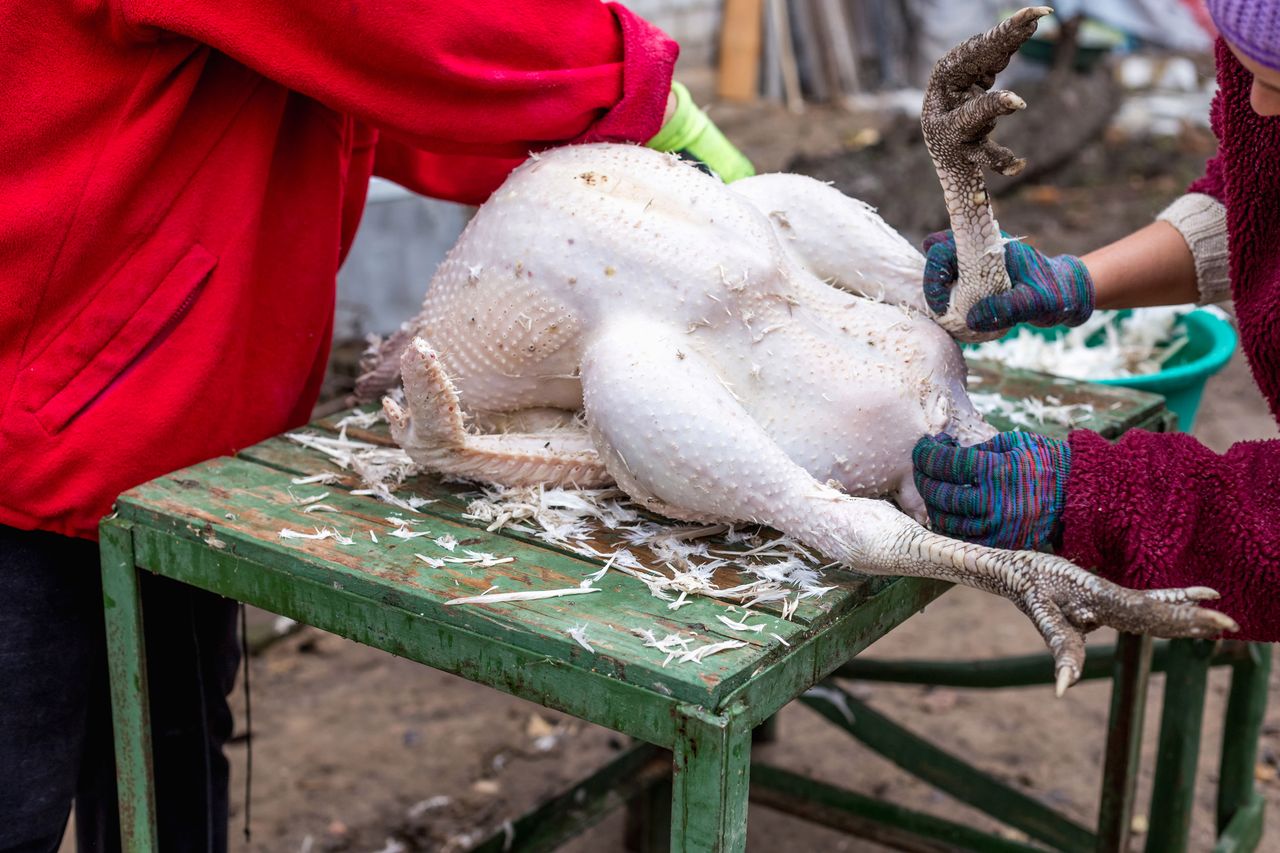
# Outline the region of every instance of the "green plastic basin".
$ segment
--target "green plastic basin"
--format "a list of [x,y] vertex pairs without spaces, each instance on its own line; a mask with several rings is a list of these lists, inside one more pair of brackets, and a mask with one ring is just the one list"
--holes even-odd
[[[1168,408],[1176,414],[1180,431],[1189,432],[1193,426],[1207,379],[1222,369],[1230,359],[1238,343],[1236,331],[1228,321],[1209,311],[1194,310],[1177,319],[1175,329],[1180,327],[1188,339],[1187,343],[1166,362],[1162,370],[1156,373],[1122,378],[1094,380],[1098,383],[1126,387],[1163,395]],[[1061,336],[1066,331],[1060,328],[1047,329],[1025,326],[1034,333],[1051,339]],[[1017,327],[1008,334],[1017,334]],[[1121,316],[1128,312],[1115,312]]]
[[1230,359],[1238,343],[1237,333],[1229,322],[1209,311],[1197,310],[1182,316],[1177,322],[1188,336],[1188,343],[1167,361],[1162,370],[1154,374],[1103,380],[1097,380],[1102,384],[1118,385],[1159,394],[1165,397],[1167,407],[1177,415],[1180,432],[1191,432],[1207,380],[1222,369]]

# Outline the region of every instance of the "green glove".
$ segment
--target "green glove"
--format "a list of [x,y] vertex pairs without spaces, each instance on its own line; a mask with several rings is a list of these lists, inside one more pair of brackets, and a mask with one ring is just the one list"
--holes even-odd
[[704,166],[727,183],[756,174],[753,166],[694,103],[686,87],[680,83],[673,81],[672,90],[676,97],[676,108],[671,117],[646,145],[659,151],[672,152]]

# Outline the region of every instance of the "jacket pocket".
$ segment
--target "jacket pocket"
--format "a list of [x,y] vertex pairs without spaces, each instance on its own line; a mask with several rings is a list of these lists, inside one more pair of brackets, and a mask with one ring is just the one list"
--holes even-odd
[[160,247],[146,246],[128,262],[43,350],[27,368],[32,384],[29,396],[35,417],[49,434],[56,434],[71,422],[135,362],[164,340],[190,309],[218,260],[200,244],[193,244],[175,260]]

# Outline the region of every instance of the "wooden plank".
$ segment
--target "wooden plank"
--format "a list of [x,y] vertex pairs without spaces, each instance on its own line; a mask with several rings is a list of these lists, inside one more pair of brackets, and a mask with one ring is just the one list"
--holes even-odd
[[763,0],[725,0],[722,19],[717,94],[722,99],[753,103],[757,96],[757,80],[760,66]]
[[[475,630],[505,636],[521,647],[648,686],[659,684],[687,701],[714,702],[717,694],[741,684],[762,661],[785,653],[785,647],[769,634],[793,639],[805,629],[767,614],[756,614],[750,621],[768,626],[759,634],[730,631],[714,617],[730,611],[724,602],[701,598],[673,612],[637,579],[610,572],[596,584],[603,592],[555,599],[446,607],[446,600],[497,588],[496,592],[577,587],[595,564],[437,517],[412,527],[429,530],[432,536],[451,535],[460,543],[455,551],[446,551],[426,536],[403,541],[390,535],[398,526],[386,520],[389,508],[373,500],[335,490],[324,500],[341,512],[306,515],[290,494],[288,475],[246,461],[224,458],[190,468],[126,493],[118,504],[122,515],[197,541],[210,548],[285,567],[290,571],[385,601],[397,601],[425,615]],[[666,656],[633,633],[634,628],[696,636],[695,645],[737,638],[748,645],[713,655],[700,662],[662,667]],[[514,561],[488,567],[466,565],[428,566],[414,554],[446,559],[466,548]],[[282,528],[307,530],[327,524],[353,539],[348,546],[332,540],[283,540],[277,535]],[[585,625],[592,653],[575,642],[567,631]],[[366,533],[376,530],[376,544]]]
[[[360,488],[358,477],[337,467],[320,454],[302,447],[287,439],[276,437],[242,451],[238,456],[299,476],[334,472],[340,479],[333,485],[345,489]],[[802,600],[791,619],[798,624],[812,626],[822,624],[855,605],[869,582],[864,576],[839,568],[833,568],[824,573],[824,585],[835,584],[837,589],[821,597]],[[432,475],[419,475],[407,479],[397,494],[403,497],[416,496],[436,501],[420,508],[424,515],[446,518],[464,526],[475,526],[477,521],[463,517],[471,497],[478,495],[471,486],[455,483],[445,484]],[[610,554],[621,548],[627,548],[646,566],[670,574],[646,548],[634,547],[620,533],[595,524],[593,536],[585,543],[603,554]],[[502,536],[560,552],[591,563],[596,567],[603,566],[606,559],[579,555],[570,549],[547,542],[536,536],[513,530],[502,530]],[[750,573],[738,570],[730,565],[717,569],[712,580],[719,588],[730,588],[755,579]],[[716,550],[743,551],[746,545],[726,543],[722,537],[712,537],[705,540]],[[772,614],[780,613],[782,602],[759,603],[753,609]],[[366,436],[358,440],[372,440],[381,437],[377,431],[366,431]],[[646,517],[658,522],[665,520],[645,513]],[[672,523],[674,531],[683,528]],[[323,420],[320,425],[331,426]]]
[[[1095,407],[1092,414],[1081,417],[1073,427],[1094,430],[1113,440],[1128,429],[1155,416],[1164,406],[1163,398],[1158,395],[1121,387],[1084,382],[1032,372],[1007,368],[992,362],[969,360],[969,391],[976,393],[997,393],[1011,402],[1033,396],[1042,399],[1052,395],[1063,404],[1086,404]],[[1044,424],[1035,428],[1035,432],[1057,438],[1065,437],[1069,427],[1057,424]],[[1001,431],[1027,428],[1013,424],[1003,417],[993,416],[987,420]]]
[[815,18],[812,0],[800,0],[786,4],[796,46],[796,62],[803,89],[813,101],[824,102],[830,99],[831,93],[828,75]]
[[641,686],[513,644],[514,637],[469,630],[454,622],[439,622],[406,605],[404,599],[382,599],[362,589],[336,588],[322,576],[298,573],[280,563],[269,563],[202,546],[198,541],[135,524],[135,554],[139,565],[199,588],[217,592],[359,642],[578,717],[659,746],[670,747],[674,742],[674,719],[677,700],[656,685]]
[[794,643],[789,653],[771,662],[765,662],[742,687],[722,698],[721,708],[731,704],[743,707],[747,725],[758,726],[809,687],[820,681],[950,588],[947,582],[920,578],[885,578],[873,597],[802,640],[798,646]]
[[785,104],[792,113],[799,114],[804,112],[805,106],[800,87],[799,75],[790,23],[788,16],[786,0],[765,0],[770,27],[770,33],[774,42],[774,53],[780,65]]
[[825,33],[827,49],[825,53],[829,64],[833,87],[838,95],[847,97],[860,91],[859,77],[854,46],[855,40],[852,24],[841,0],[815,0],[821,30]]
[[775,28],[772,14],[765,14],[763,24],[763,42],[761,50],[761,79],[760,90],[763,98],[770,102],[782,100],[783,96],[782,72],[778,48],[779,41],[774,32]]

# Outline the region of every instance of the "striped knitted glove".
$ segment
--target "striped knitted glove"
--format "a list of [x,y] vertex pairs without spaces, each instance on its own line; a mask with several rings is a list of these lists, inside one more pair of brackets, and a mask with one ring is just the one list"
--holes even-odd
[[[980,300],[970,310],[966,318],[967,326],[976,331],[1000,331],[1021,322],[1047,327],[1063,324],[1070,326],[1081,325],[1094,309],[1094,286],[1087,269],[1080,259],[1072,255],[1046,256],[1024,243],[1010,240],[1005,245],[1005,262],[1013,287],[1008,292]],[[927,305],[936,314],[946,313],[951,289],[958,276],[955,241],[951,230],[929,234],[923,245],[926,257],[923,285]]]
[[925,502],[933,529],[951,536],[994,547],[1019,550],[1037,549],[1060,536],[1060,521],[1064,504],[1064,490],[1070,463],[1070,449],[1068,443],[1025,432],[1006,432],[974,447],[959,447],[955,439],[945,434],[922,437],[913,450],[914,481]]
[[754,168],[750,162],[724,135],[702,110],[697,107],[686,87],[674,81],[671,89],[676,98],[676,110],[655,136],[645,146],[661,151],[676,153],[718,176],[726,183],[754,175]]

